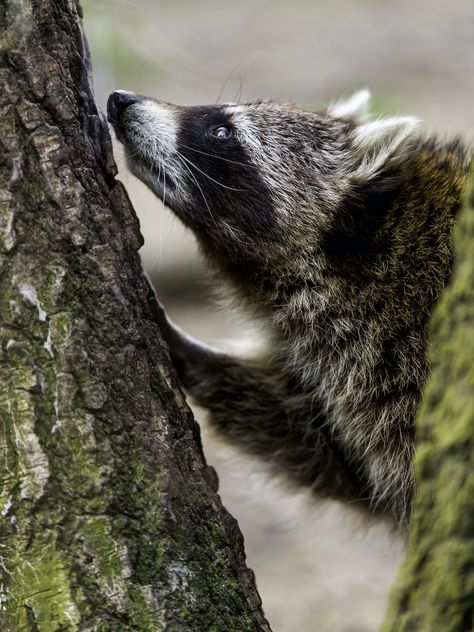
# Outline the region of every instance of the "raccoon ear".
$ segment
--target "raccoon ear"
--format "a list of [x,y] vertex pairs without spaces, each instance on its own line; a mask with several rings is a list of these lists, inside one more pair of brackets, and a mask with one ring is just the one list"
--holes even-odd
[[375,176],[383,169],[399,163],[404,157],[407,143],[416,136],[420,121],[417,117],[409,116],[395,116],[381,119],[358,125],[355,130],[355,134],[353,142],[354,161],[352,175],[358,178],[366,179]]
[[347,99],[341,99],[329,105],[327,112],[329,115],[337,117],[352,117],[362,121],[367,117],[371,96],[369,89],[362,89]]

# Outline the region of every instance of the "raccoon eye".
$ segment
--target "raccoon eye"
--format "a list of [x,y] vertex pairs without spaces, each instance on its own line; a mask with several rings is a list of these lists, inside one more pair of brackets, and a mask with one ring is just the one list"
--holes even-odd
[[210,131],[211,135],[219,139],[226,140],[232,137],[232,131],[230,127],[226,125],[220,125],[210,129]]

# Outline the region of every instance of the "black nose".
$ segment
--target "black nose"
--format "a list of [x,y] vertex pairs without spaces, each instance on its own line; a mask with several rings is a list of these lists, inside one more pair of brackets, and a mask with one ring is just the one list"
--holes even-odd
[[117,90],[110,95],[107,104],[108,121],[113,124],[118,123],[121,116],[127,107],[141,100],[141,97],[132,92],[121,90]]

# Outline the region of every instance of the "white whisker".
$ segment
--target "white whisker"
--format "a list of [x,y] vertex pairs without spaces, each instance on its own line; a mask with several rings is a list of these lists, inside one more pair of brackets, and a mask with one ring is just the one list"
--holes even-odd
[[175,150],[176,154],[178,155],[203,175],[216,184],[221,187],[225,189],[238,192],[241,191],[245,191],[248,189],[242,189],[230,187],[221,183],[210,176],[203,171],[198,167],[190,160],[183,155],[177,150]]
[[162,167],[163,171],[163,205],[166,205],[166,173],[165,169],[164,160],[163,163],[160,157],[160,166]]
[[[210,215],[215,226],[218,228],[217,223],[212,212],[210,208],[210,206],[205,196],[203,191],[196,178],[190,167],[184,162],[182,162],[182,164],[187,170],[193,179],[200,192],[203,199]],[[182,156],[178,155],[178,158],[182,158]]]
[[205,155],[219,160],[240,166],[247,167],[249,166],[244,163],[240,163],[242,162],[235,161],[206,152],[183,144],[182,147],[203,155]]

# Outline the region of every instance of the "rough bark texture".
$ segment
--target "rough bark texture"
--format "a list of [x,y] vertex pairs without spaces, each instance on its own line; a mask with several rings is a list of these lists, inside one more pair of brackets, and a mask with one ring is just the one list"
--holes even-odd
[[268,631],[251,571],[246,568],[241,534],[234,519],[223,508],[217,494],[217,477],[203,460],[198,429],[171,372],[168,355],[152,317],[152,302],[137,252],[142,242],[138,222],[122,185],[116,181],[108,131],[94,104],[89,85],[87,56],[76,2],[65,0],[11,0],[0,4],[0,375],[0,478],[0,630],[12,632],[93,631]]
[[390,612],[383,628],[384,632],[468,632],[474,629],[474,339],[474,187],[472,183],[455,235],[455,266],[453,278],[441,301],[432,321],[432,372],[418,420],[418,444],[416,462],[418,494],[406,561],[402,567],[392,595]]

